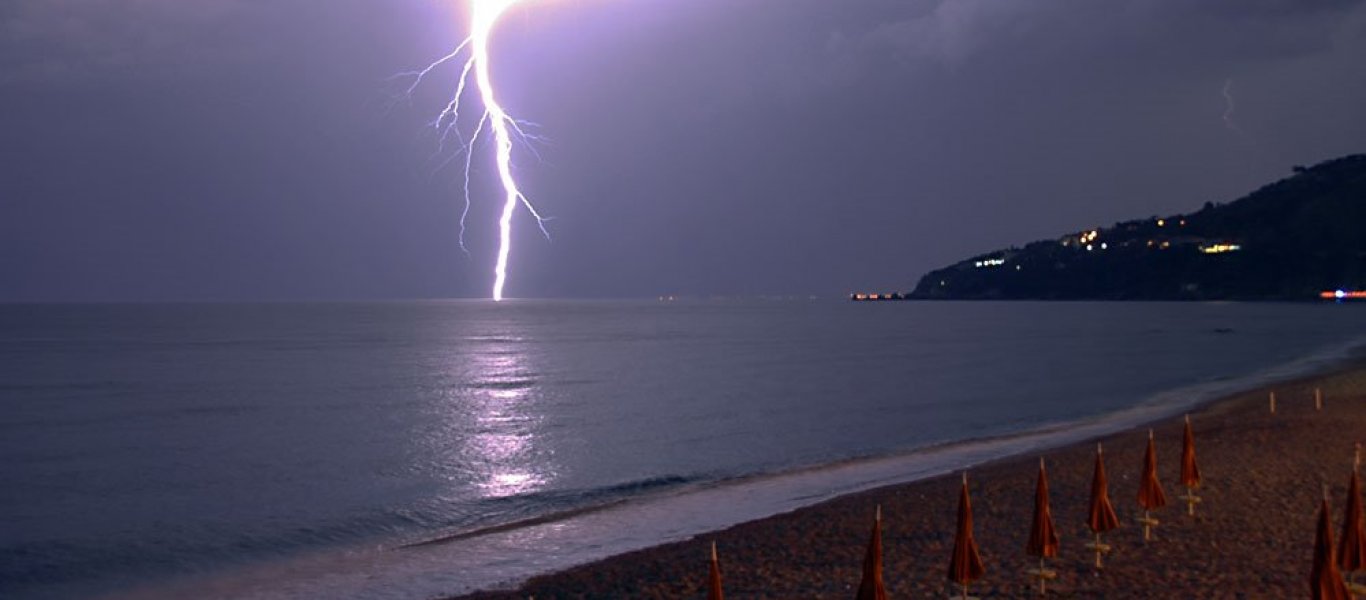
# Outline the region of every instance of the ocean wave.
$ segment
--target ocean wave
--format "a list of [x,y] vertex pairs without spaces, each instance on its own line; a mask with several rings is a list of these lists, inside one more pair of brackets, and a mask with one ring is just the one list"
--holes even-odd
[[510,521],[452,530],[401,545],[401,547],[416,547],[450,542],[562,520],[591,512],[604,510],[651,492],[673,489],[706,480],[700,476],[666,475],[639,479],[612,485],[585,489],[549,490],[490,500],[487,504],[505,504],[510,503],[527,504],[538,507],[565,507]]
[[[571,548],[554,560],[527,560],[523,569],[496,568],[497,577],[468,587],[474,589],[515,584],[529,577],[653,545],[686,539],[706,532],[820,503],[838,496],[930,478],[999,459],[1042,451],[1107,435],[1185,412],[1243,391],[1329,371],[1366,356],[1366,336],[1270,368],[1241,376],[1223,376],[1157,393],[1128,408],[1089,418],[1049,423],[995,436],[954,440],[891,453],[874,454],[774,471],[728,476],[667,476],[650,478],[589,490],[574,490],[528,495],[549,503],[577,505],[582,499],[610,497],[612,501],[584,505],[490,526],[456,531],[400,546],[409,550],[465,542],[482,546],[481,537],[506,553],[497,560],[516,562],[509,554],[534,553],[536,549],[507,549],[510,539],[536,539],[552,546],[560,542]],[[671,514],[675,521],[662,526],[650,520],[661,514]],[[557,531],[568,531],[577,538],[564,540]]]

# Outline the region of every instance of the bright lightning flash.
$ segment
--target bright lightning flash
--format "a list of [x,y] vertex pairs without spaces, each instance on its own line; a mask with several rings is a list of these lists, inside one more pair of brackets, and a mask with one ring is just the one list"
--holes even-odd
[[[451,134],[458,139],[465,157],[464,189],[466,205],[460,219],[460,247],[464,249],[465,220],[470,206],[469,184],[472,153],[486,127],[492,132],[498,176],[504,194],[499,225],[500,243],[495,270],[495,279],[492,291],[493,300],[501,302],[507,277],[511,240],[511,224],[518,205],[523,205],[537,221],[543,234],[547,234],[543,218],[522,192],[514,175],[512,166],[514,134],[526,142],[528,138],[537,139],[523,131],[522,123],[511,117],[498,102],[490,72],[490,58],[489,45],[495,25],[504,14],[521,0],[469,0],[471,12],[471,34],[449,54],[418,71],[400,74],[414,79],[406,91],[409,98],[426,76],[445,63],[456,60],[468,51],[454,96],[431,125],[439,131],[442,153]],[[464,141],[459,130],[459,113],[471,72],[483,105],[483,114],[469,139]]]

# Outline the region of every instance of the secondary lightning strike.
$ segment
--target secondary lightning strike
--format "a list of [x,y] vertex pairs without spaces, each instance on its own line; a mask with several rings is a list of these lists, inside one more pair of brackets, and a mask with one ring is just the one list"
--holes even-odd
[[1232,79],[1227,79],[1222,89],[1222,94],[1226,102],[1226,109],[1222,116],[1222,120],[1227,128],[1240,135],[1246,135],[1234,122],[1232,118],[1235,108],[1235,102],[1231,92]]
[[[543,234],[549,237],[543,218],[521,190],[512,170],[514,134],[531,148],[528,139],[539,139],[525,132],[517,120],[510,116],[498,102],[490,71],[489,45],[493,30],[500,18],[521,0],[469,0],[471,12],[471,34],[450,53],[420,70],[398,74],[414,79],[404,95],[409,98],[433,70],[458,58],[469,48],[470,55],[464,63],[454,96],[431,124],[439,134],[438,155],[444,154],[451,135],[455,136],[465,157],[464,185],[465,205],[460,218],[460,248],[467,253],[464,242],[467,216],[470,208],[470,173],[472,166],[472,155],[486,128],[492,133],[499,181],[504,194],[499,224],[500,243],[496,264],[492,298],[501,302],[507,278],[511,241],[511,224],[518,205],[523,205],[535,219]],[[465,141],[459,130],[460,108],[472,72],[485,110],[469,139]]]

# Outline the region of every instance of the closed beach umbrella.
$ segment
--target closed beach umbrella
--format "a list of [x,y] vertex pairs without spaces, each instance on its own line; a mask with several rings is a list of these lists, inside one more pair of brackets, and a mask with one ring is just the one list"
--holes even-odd
[[1057,556],[1060,544],[1051,512],[1049,502],[1049,490],[1044,462],[1041,458],[1036,488],[1034,509],[1030,535],[1026,549],[1028,555],[1044,558]]
[[724,600],[724,595],[722,585],[721,575],[715,542],[713,542],[711,550],[710,571],[707,600]]
[[948,579],[962,587],[962,598],[967,598],[968,585],[983,576],[985,568],[973,535],[973,526],[972,511],[966,473],[964,472],[958,507],[957,524],[954,547],[948,571]]
[[1090,499],[1090,505],[1087,525],[1096,536],[1094,542],[1086,545],[1096,552],[1096,567],[1100,568],[1102,564],[1102,555],[1110,550],[1109,546],[1101,543],[1101,534],[1117,528],[1120,523],[1108,496],[1108,481],[1104,468],[1102,447],[1098,443]]
[[1358,471],[1354,469],[1349,483],[1348,494],[1344,518],[1342,537],[1337,553],[1338,565],[1343,572],[1350,572],[1366,569],[1366,530],[1363,530],[1363,509],[1361,497],[1361,485]]
[[879,506],[876,511],[875,520],[863,563],[862,579],[857,593],[856,600],[886,600],[887,596],[882,576],[883,566],[881,539],[881,515]]
[[1144,525],[1144,540],[1149,540],[1151,527],[1157,525],[1158,521],[1150,516],[1150,511],[1164,507],[1168,502],[1157,475],[1155,442],[1153,431],[1150,430],[1147,448],[1145,453],[1142,472],[1138,494],[1138,502],[1145,512],[1142,521]]
[[1328,501],[1326,497],[1322,501],[1318,521],[1310,581],[1311,597],[1315,600],[1347,600],[1351,598],[1336,563],[1335,551],[1332,536]]
[[1201,484],[1201,475],[1196,459],[1193,433],[1189,416],[1187,414],[1185,421],[1181,462],[1181,484],[1187,488],[1187,495],[1180,497],[1188,503],[1188,515],[1194,515],[1194,505],[1200,501],[1199,497],[1195,495],[1194,491]]
[[1119,522],[1108,495],[1108,481],[1104,467],[1102,448],[1098,443],[1090,499],[1090,510],[1088,520],[1088,527],[1096,534],[1107,532],[1118,527]]
[[1060,544],[1049,504],[1049,495],[1045,464],[1041,457],[1037,482],[1032,523],[1026,549],[1027,555],[1039,557],[1040,563],[1037,571],[1031,571],[1031,576],[1039,580],[1040,594],[1046,593],[1046,580],[1056,577],[1056,573],[1045,568],[1045,558],[1057,556]]

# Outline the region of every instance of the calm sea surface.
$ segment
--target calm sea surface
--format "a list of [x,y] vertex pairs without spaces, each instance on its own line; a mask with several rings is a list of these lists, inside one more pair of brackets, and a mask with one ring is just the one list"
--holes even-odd
[[[821,467],[860,458],[904,473],[919,450],[1034,431],[1058,432],[1109,416],[1169,413],[1225,389],[1314,368],[1340,358],[1366,331],[1366,307],[1329,304],[1004,303],[851,303],[834,301],[599,302],[457,302],[334,304],[0,306],[0,598],[65,597],[132,590],[155,596],[163,582],[200,578],[215,595],[255,595],[258,588],[306,598],[328,588],[301,583],[322,573],[364,571],[347,559],[395,573],[399,563],[475,561],[457,571],[415,567],[387,596],[416,597],[477,587],[703,530],[897,477],[886,472]],[[474,537],[409,551],[395,545],[604,505],[614,507],[566,519],[557,532],[534,520],[497,532],[497,543]],[[682,504],[723,492],[722,521],[692,520]],[[568,531],[592,548],[547,543]],[[654,529],[631,529],[632,519],[666,521]],[[649,513],[660,502],[676,502],[664,518]],[[1019,448],[989,447],[975,457]],[[518,535],[539,540],[516,548]]]

